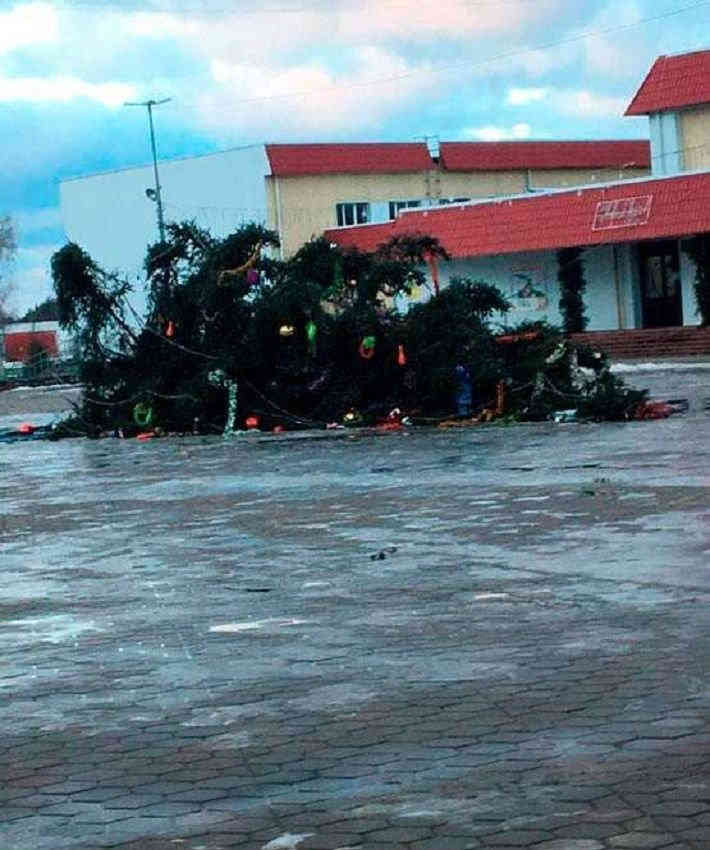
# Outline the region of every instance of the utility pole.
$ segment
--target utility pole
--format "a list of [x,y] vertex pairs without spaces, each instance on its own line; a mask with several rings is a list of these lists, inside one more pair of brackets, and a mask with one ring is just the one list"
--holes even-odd
[[[165,98],[157,101],[152,99],[142,102],[125,102],[124,106],[139,106],[146,107],[148,111],[149,127],[154,171],[155,187],[153,200],[156,202],[158,226],[161,242],[165,242],[165,228],[164,223],[162,201],[158,170],[153,117],[152,111],[153,107],[169,102],[172,98]],[[152,197],[150,190],[147,190],[148,197]]]

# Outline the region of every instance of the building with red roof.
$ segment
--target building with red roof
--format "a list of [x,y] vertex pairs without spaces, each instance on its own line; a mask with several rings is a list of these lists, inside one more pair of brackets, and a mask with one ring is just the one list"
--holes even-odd
[[710,49],[673,56],[661,56],[655,62],[631,102],[625,114],[630,116],[649,115],[653,169],[653,173],[672,173],[710,168]]
[[650,146],[646,140],[624,141],[591,141],[444,142],[431,147],[424,143],[368,143],[266,144],[266,153],[271,173],[266,178],[268,225],[279,233],[284,257],[293,254],[304,242],[331,227],[387,222],[394,219],[401,210],[442,205],[464,201],[646,175],[650,167]]
[[[648,114],[651,122],[651,152],[653,176],[577,186],[572,189],[520,194],[444,207],[402,211],[395,220],[384,224],[329,229],[325,237],[343,246],[372,251],[393,236],[416,233],[436,237],[452,258],[436,272],[443,285],[453,276],[467,276],[497,285],[513,304],[507,322],[543,319],[560,325],[559,252],[566,248],[582,248],[589,330],[664,328],[700,323],[694,292],[696,272],[688,241],[697,235],[705,238],[710,252],[710,158],[703,158],[710,149],[710,50],[677,57],[661,57],[654,65],[627,110],[629,115]],[[532,143],[527,150],[498,146],[494,157],[501,168],[514,166],[516,156],[539,168],[545,168],[554,153],[558,167],[564,156],[601,164],[606,152],[603,144],[561,143],[555,152]],[[475,167],[477,152],[454,143],[441,145],[441,162],[450,170]],[[638,143],[628,142],[625,153],[638,159],[644,153]],[[415,293],[416,298],[428,297],[427,293]]]
[[340,144],[313,143],[309,144],[266,144],[266,151],[272,176],[289,177],[335,174],[381,174],[426,171],[433,166],[426,143],[356,143]]

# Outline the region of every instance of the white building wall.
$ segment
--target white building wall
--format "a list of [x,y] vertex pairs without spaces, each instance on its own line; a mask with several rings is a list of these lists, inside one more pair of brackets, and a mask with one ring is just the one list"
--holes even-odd
[[[512,310],[493,321],[494,326],[515,325],[525,321],[545,321],[558,326],[563,325],[559,306],[558,262],[556,252],[512,254],[456,260],[441,264],[440,281],[442,286],[447,285],[453,276],[467,277],[497,286],[512,304]],[[639,273],[636,246],[632,243],[627,244],[594,246],[584,250],[583,259],[586,287],[584,299],[589,331],[642,327]],[[681,252],[681,281],[683,300],[683,321],[685,325],[698,324],[693,286],[694,266],[689,257]],[[425,300],[429,295],[423,290],[415,300]],[[524,291],[527,284],[532,288],[531,295],[526,295]]]
[[[143,280],[143,263],[147,245],[158,240],[156,204],[146,196],[145,189],[154,187],[154,174],[152,165],[116,171],[63,181],[60,185],[60,201],[63,226],[68,239],[80,245],[101,267],[119,272],[134,282]],[[218,153],[158,163],[165,222],[193,219],[216,236],[224,236],[246,222],[266,223],[266,202],[264,180],[269,168],[263,144]]]
[[[562,323],[559,308],[559,285],[557,279],[557,263],[555,253],[538,252],[464,259],[442,264],[441,283],[445,286],[453,276],[467,277],[497,286],[512,305],[512,309],[500,320],[500,324],[513,325],[526,321],[546,320],[554,324]],[[526,286],[532,294],[525,295]]]
[[[457,260],[441,265],[441,283],[445,286],[453,276],[465,276],[497,286],[512,304],[512,309],[500,320],[500,324],[515,325],[525,321],[546,321],[558,326],[562,324],[562,316],[559,309],[560,290],[558,279],[558,260],[555,252],[534,252]],[[587,249],[583,256],[584,271],[587,282],[585,296],[586,312],[589,319],[588,330],[615,329],[619,327],[619,309],[617,295],[613,250],[611,246],[598,246]],[[623,273],[623,266],[629,264],[622,254],[619,272],[622,298],[627,303],[627,316],[632,316],[632,287],[628,275]]]

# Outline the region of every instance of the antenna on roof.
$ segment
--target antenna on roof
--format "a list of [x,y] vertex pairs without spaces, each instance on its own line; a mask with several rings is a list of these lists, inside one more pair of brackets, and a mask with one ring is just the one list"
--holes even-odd
[[440,139],[438,134],[426,135],[415,137],[416,140],[423,140],[427,147],[430,157],[435,161],[439,161],[440,151]]

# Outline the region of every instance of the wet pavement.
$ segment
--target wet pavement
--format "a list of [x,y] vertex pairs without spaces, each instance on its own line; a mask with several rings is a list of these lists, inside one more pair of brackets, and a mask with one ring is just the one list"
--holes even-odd
[[482,427],[461,432],[416,431],[377,437],[275,438],[71,441],[0,445],[0,635],[4,651],[0,679],[0,844],[1,850],[266,848],[273,850],[524,848],[539,850],[602,850],[606,848],[707,848],[710,844],[710,417],[698,414],[651,423]]

